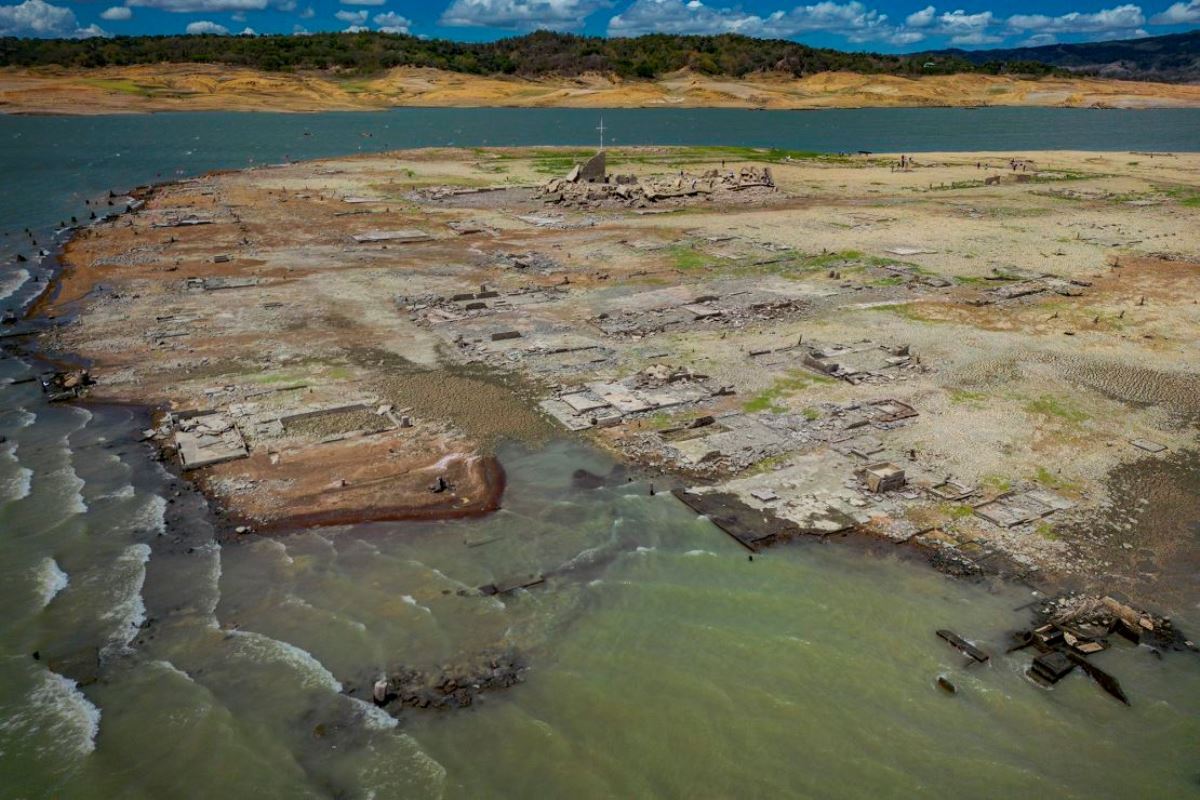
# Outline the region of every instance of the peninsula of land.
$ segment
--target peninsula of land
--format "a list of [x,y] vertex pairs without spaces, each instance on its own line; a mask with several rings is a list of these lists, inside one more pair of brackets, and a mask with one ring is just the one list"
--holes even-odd
[[687,69],[640,81],[596,73],[567,77],[482,76],[420,67],[398,67],[371,77],[350,77],[331,71],[269,72],[227,65],[161,64],[89,69],[50,67],[0,69],[0,113],[81,115],[209,110],[303,112],[346,110],[378,110],[397,107],[746,108],[777,110],[876,107],[960,107],[1015,106],[1090,108],[1200,108],[1200,85],[1163,83],[1049,75],[1038,78],[970,73],[916,77],[848,72],[822,72],[798,78],[788,74],[759,74],[737,78],[704,75]]
[[1200,155],[1056,152],[838,157],[737,148],[629,148],[601,153],[553,148],[406,151],[213,174],[114,198],[116,213],[79,232],[65,249],[62,283],[43,309],[73,321],[48,335],[51,349],[88,359],[91,399],[145,403],[162,410],[150,436],[247,530],[262,533],[361,520],[452,517],[487,513],[503,503],[503,475],[494,442],[580,435],[649,470],[753,552],[789,538],[859,532],[924,550],[943,570],[966,575],[997,571],[1141,597],[1197,592],[1193,525],[1200,388],[1194,353],[1200,334],[1200,196],[1193,187]]

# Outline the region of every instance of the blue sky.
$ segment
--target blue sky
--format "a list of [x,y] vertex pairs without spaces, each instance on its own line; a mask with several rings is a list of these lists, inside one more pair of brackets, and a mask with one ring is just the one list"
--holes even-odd
[[785,0],[543,0],[26,0],[12,5],[0,0],[0,35],[70,37],[182,33],[255,34],[280,33],[300,35],[309,32],[366,29],[463,40],[489,40],[542,28],[606,36],[631,36],[652,32],[707,34],[733,32],[845,49],[902,52],[945,47],[981,48],[1131,38],[1200,28],[1200,0],[1144,0],[1145,4],[1115,0],[1019,0],[1002,4],[985,0],[955,0],[948,5],[931,5],[928,0],[829,0],[799,4]]

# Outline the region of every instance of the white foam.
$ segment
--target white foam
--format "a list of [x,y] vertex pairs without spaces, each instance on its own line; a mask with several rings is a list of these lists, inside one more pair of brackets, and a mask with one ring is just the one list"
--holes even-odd
[[653,546],[648,547],[642,546],[638,546],[635,552],[642,554],[657,552],[657,548]]
[[36,579],[38,592],[41,600],[41,607],[45,609],[57,594],[67,587],[69,583],[69,576],[64,572],[53,558],[47,557],[36,568]]
[[165,519],[167,504],[165,499],[157,495],[148,495],[145,503],[136,513],[131,521],[131,526],[134,530],[143,532],[164,533],[166,528]]
[[7,299],[17,292],[20,288],[28,282],[30,278],[30,274],[27,270],[22,268],[15,271],[6,271],[0,274],[0,300]]
[[687,551],[683,555],[688,557],[707,556],[715,556],[716,554],[710,551],[705,550],[701,549],[696,549]]
[[85,482],[76,474],[71,466],[68,465],[46,474],[45,478],[55,487],[55,492],[63,492],[64,498],[60,507],[69,514],[84,514],[89,510],[82,493]]
[[46,670],[38,674],[33,687],[15,713],[6,713],[0,720],[0,734],[16,739],[26,739],[35,735],[69,750],[75,755],[82,757],[93,752],[102,714],[78,688],[76,682],[56,673]]
[[146,618],[146,610],[141,593],[146,577],[146,565],[152,553],[148,545],[139,543],[128,546],[116,560],[110,572],[114,577],[124,575],[126,579],[123,596],[108,610],[102,615],[102,619],[115,623],[109,642],[103,649],[104,655],[127,650]]
[[387,730],[397,727],[399,720],[386,712],[381,708],[357,698],[350,697],[349,699],[356,709],[364,727],[373,730]]
[[96,499],[107,500],[119,500],[132,498],[137,492],[132,484],[127,484],[111,492],[99,495]]
[[292,667],[303,676],[302,685],[312,688],[326,688],[335,692],[342,692],[342,686],[328,669],[309,652],[295,645],[251,631],[234,630],[229,633],[241,643],[241,655],[248,656],[256,661],[270,660],[284,663]]
[[419,603],[410,595],[403,595],[402,599],[405,603],[415,607],[431,615],[432,611],[427,607]]
[[7,448],[0,450],[0,460],[9,462],[16,467],[13,473],[0,481],[0,502],[14,502],[28,497],[31,491],[33,471],[21,465],[16,456],[17,446],[15,444]]
[[172,662],[165,660],[156,660],[149,663],[155,666],[180,677],[191,683],[195,683],[194,679],[186,672],[175,666]]

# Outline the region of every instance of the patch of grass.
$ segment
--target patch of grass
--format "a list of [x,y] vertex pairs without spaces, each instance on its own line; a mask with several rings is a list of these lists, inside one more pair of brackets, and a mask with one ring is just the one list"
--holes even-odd
[[152,94],[152,90],[148,87],[136,83],[130,79],[115,79],[85,78],[81,80],[86,84],[110,91],[147,97]]
[[818,419],[822,416],[821,412],[817,409],[809,407],[802,410],[802,414],[807,420],[814,421]]
[[951,403],[976,406],[981,404],[989,398],[987,394],[954,387],[947,389]]
[[997,494],[1002,494],[1012,490],[1012,480],[1002,475],[994,474],[984,476],[981,480],[981,485]]
[[1026,403],[1025,409],[1028,413],[1057,418],[1073,424],[1079,424],[1089,419],[1089,415],[1065,399],[1056,398],[1047,394]]
[[1051,541],[1056,541],[1060,539],[1054,525],[1048,522],[1043,521],[1036,526],[1035,531],[1039,536]]
[[743,406],[743,410],[749,413],[768,411],[772,413],[783,413],[787,410],[785,406],[779,405],[781,401],[800,391],[815,386],[835,383],[833,379],[800,370],[791,370],[786,377],[777,378],[770,387],[747,401]]
[[1200,208],[1200,190],[1192,187],[1177,187],[1166,190],[1166,194],[1177,201],[1182,206],[1194,208]]
[[974,513],[974,509],[970,505],[947,503],[940,503],[937,508],[942,515],[951,519],[963,519],[971,517]]
[[1077,491],[1079,488],[1078,484],[1067,481],[1056,475],[1044,467],[1038,467],[1033,477],[1035,481],[1049,489],[1064,491]]
[[676,245],[671,247],[667,251],[671,258],[674,268],[681,271],[689,271],[703,268],[711,263],[711,259],[702,252],[690,245]]

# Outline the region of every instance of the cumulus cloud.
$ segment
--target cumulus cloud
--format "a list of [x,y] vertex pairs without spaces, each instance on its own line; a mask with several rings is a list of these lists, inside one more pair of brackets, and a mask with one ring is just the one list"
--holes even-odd
[[226,35],[230,32],[226,27],[211,21],[203,20],[189,23],[185,28],[185,32],[190,35],[202,35],[206,34],[219,35]]
[[95,24],[81,28],[73,11],[68,8],[56,6],[41,0],[26,0],[18,5],[0,6],[0,35],[11,36],[65,38],[89,38],[110,35]]
[[368,32],[370,31],[369,27],[360,25],[352,25],[343,30],[344,33],[357,33]]
[[568,30],[580,28],[588,16],[601,9],[611,7],[611,0],[453,0],[443,13],[439,21],[441,25],[455,27],[490,27],[517,30],[547,29]]
[[362,6],[376,6],[383,5],[387,0],[339,0],[343,5]]
[[310,19],[314,17],[316,12],[312,6],[308,6],[299,14],[299,18],[304,19]]
[[1156,25],[1172,25],[1196,23],[1200,22],[1200,0],[1190,0],[1190,2],[1177,2],[1173,4],[1164,11],[1154,16],[1150,21]]
[[344,10],[340,10],[334,14],[335,18],[343,22],[355,24],[361,24],[366,22],[369,12],[365,10],[354,11]]
[[305,36],[312,35],[310,31],[302,25],[298,24],[293,25],[292,35],[299,36]]
[[888,17],[854,0],[843,4],[829,0],[812,5],[798,6],[789,11],[775,11],[764,16],[743,11],[738,8],[717,8],[706,5],[700,0],[637,0],[630,7],[610,20],[607,32],[614,36],[632,36],[654,32],[685,34],[708,34],[735,33],[751,36],[784,38],[807,32],[826,31],[842,34],[854,41],[886,39],[901,30],[887,23]]
[[125,21],[132,18],[132,9],[122,6],[115,6],[107,9],[100,14],[101,18],[108,21]]
[[1010,16],[1006,21],[1009,28],[1016,31],[1035,31],[1051,33],[1101,33],[1133,30],[1145,24],[1145,18],[1140,7],[1136,5],[1128,4],[1092,13],[1073,12],[1053,17],[1038,14]]
[[249,36],[253,37],[258,35],[256,31],[252,28],[247,26],[241,31],[239,35],[244,36]]
[[927,27],[932,24],[936,16],[936,8],[932,5],[908,15],[904,23],[909,27],[914,28],[920,28]]
[[411,20],[392,12],[376,14],[373,18],[373,22],[378,26],[378,30],[385,33],[398,34],[407,34],[410,32]]

